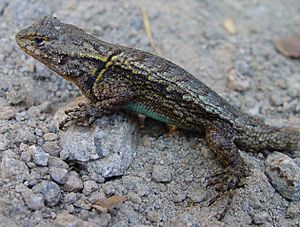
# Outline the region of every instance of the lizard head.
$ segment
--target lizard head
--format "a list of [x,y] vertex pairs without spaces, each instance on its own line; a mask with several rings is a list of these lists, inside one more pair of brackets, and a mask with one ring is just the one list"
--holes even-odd
[[75,81],[80,76],[93,74],[97,69],[101,63],[105,62],[105,57],[111,49],[111,45],[97,39],[93,36],[85,32],[81,29],[69,24],[62,23],[58,18],[47,16],[37,22],[17,33],[15,37],[18,45],[29,55],[46,65],[61,76],[68,80]]

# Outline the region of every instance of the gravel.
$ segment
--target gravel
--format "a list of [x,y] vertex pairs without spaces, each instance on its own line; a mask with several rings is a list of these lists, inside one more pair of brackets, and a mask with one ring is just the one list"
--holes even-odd
[[[222,168],[215,156],[207,147],[201,135],[180,130],[168,134],[166,125],[147,118],[143,121],[133,114],[117,113],[103,117],[88,128],[72,125],[64,133],[57,128],[58,122],[65,116],[64,110],[73,105],[80,94],[77,88],[26,55],[17,47],[14,37],[15,33],[44,15],[56,15],[64,21],[77,25],[106,41],[126,45],[153,52],[145,30],[141,9],[146,8],[153,39],[163,56],[186,69],[220,94],[233,105],[245,112],[264,119],[270,124],[279,126],[292,125],[296,127],[300,126],[300,69],[298,60],[291,60],[276,51],[272,41],[279,37],[290,36],[299,32],[299,12],[300,4],[298,0],[281,1],[277,0],[241,1],[234,0],[222,1],[197,0],[153,1],[124,0],[116,1],[61,1],[1,0],[0,5],[0,38],[1,42],[0,61],[0,210],[1,226],[97,226],[106,226],[300,226],[299,201],[299,177],[300,151],[295,151],[291,157],[277,152],[241,153],[251,172],[243,181],[241,187],[234,191],[232,203],[223,220],[217,220],[217,215],[222,212],[229,199],[224,195],[213,203],[208,204],[216,194],[214,187],[206,187],[205,180]],[[112,198],[127,198],[122,202],[112,201],[111,210],[100,206],[98,201],[108,201]],[[232,19],[236,34],[230,34],[223,26],[226,18]]]

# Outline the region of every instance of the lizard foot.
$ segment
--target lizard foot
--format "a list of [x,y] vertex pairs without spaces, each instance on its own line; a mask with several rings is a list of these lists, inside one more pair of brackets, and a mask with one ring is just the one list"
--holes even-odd
[[61,130],[65,130],[70,122],[76,122],[77,125],[86,126],[88,126],[92,124],[96,119],[96,117],[101,115],[101,112],[95,107],[87,103],[79,103],[78,106],[72,109],[66,110],[65,113],[67,116],[64,120],[59,123],[59,129]]
[[240,187],[240,180],[245,176],[244,172],[245,173],[244,169],[234,168],[232,166],[228,166],[228,167],[215,173],[213,176],[209,177],[208,181],[207,182],[206,187],[213,186],[216,190],[218,192],[217,195],[210,199],[208,203],[209,205],[210,206],[216,202],[221,199],[226,198],[226,203],[225,207],[222,212],[218,213],[216,217],[219,221],[223,219],[230,208],[232,203],[234,193],[236,188]]
[[224,169],[217,172],[213,175],[208,178],[207,181],[207,186],[211,186],[213,185],[218,192],[224,192],[236,189],[237,188],[240,181],[243,177],[245,177],[244,171],[242,171],[237,168],[233,168],[232,166],[229,166]]

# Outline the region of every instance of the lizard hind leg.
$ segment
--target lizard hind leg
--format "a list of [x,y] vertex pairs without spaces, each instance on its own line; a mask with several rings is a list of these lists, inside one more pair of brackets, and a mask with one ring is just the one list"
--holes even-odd
[[214,185],[216,190],[218,191],[218,195],[209,202],[209,206],[220,198],[224,196],[228,197],[228,201],[223,212],[219,216],[219,220],[223,218],[230,207],[232,200],[233,194],[232,196],[233,190],[237,188],[240,180],[246,176],[248,171],[246,166],[242,158],[239,153],[238,149],[234,143],[234,138],[235,134],[233,130],[229,124],[216,121],[211,124],[206,130],[206,141],[209,147],[217,156],[223,165],[224,169],[218,172],[209,179],[207,186]]

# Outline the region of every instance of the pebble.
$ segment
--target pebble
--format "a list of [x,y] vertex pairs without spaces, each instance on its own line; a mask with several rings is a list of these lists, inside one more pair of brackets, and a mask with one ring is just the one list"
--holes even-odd
[[293,219],[297,217],[298,214],[299,216],[300,212],[300,204],[296,205],[298,204],[290,204],[290,205],[287,210],[286,215],[287,218],[289,218]]
[[69,167],[69,165],[65,162],[59,158],[58,157],[50,156],[49,157],[48,162],[48,166],[51,167],[55,167],[64,169],[68,169]]
[[41,175],[37,169],[35,168],[36,169],[32,169],[30,174],[29,175],[26,180],[28,186],[32,186],[37,184],[41,179]]
[[70,204],[75,202],[79,199],[78,198],[75,192],[71,192],[67,194],[66,194],[64,198],[64,202],[68,204]]
[[149,211],[147,214],[147,219],[151,222],[156,223],[160,222],[161,218],[161,216],[158,212],[154,211]]
[[39,193],[34,193],[30,190],[26,190],[26,191],[22,193],[22,195],[26,203],[30,208],[30,209],[35,210],[43,209],[45,200],[43,195]]
[[85,227],[84,226],[94,227],[98,227],[99,226],[99,222],[98,224],[95,224],[91,222],[84,221],[76,216],[74,215],[69,214],[65,212],[58,214],[57,215],[57,216],[54,223],[54,226],[68,226],[72,227],[79,226]]
[[49,157],[50,156],[41,149],[43,148],[37,147],[34,145],[32,147],[31,145],[32,154],[32,158],[34,163],[38,166],[47,166]]
[[206,193],[207,195],[206,191],[202,190],[191,190],[193,191],[189,191],[187,194],[187,197],[190,198],[193,203],[200,203],[204,201],[206,197]]
[[6,93],[7,101],[8,99],[9,104],[14,105],[18,104],[25,100],[26,99],[26,95],[25,94],[23,91],[11,91]]
[[23,151],[20,156],[20,160],[26,163],[30,162],[31,160],[32,154],[30,149],[27,149]]
[[171,171],[172,173],[172,171],[170,167],[161,165],[155,165],[153,168],[152,174],[152,178],[155,182],[166,183],[170,182],[172,179]]
[[8,149],[10,145],[10,140],[7,134],[0,134],[0,151],[4,151]]
[[98,185],[95,181],[87,180],[89,181],[85,181],[84,184],[83,194],[86,195],[90,195],[90,194],[98,189]]
[[268,222],[272,221],[272,220],[269,214],[265,211],[260,211],[262,212],[255,213],[253,219],[253,221],[254,223],[259,225],[260,224],[266,224]]
[[[173,195],[173,201],[179,203],[185,200],[187,195],[187,193],[183,191],[181,191],[177,192],[177,193]],[[190,195],[191,200],[193,201],[192,197],[191,199],[192,196]]]
[[238,91],[241,92],[248,90],[250,87],[250,79],[241,74],[240,72],[235,69],[232,69],[228,72],[227,77],[228,81],[228,85],[226,86],[232,90]]
[[55,183],[51,181],[47,181],[45,180],[36,185],[32,188],[32,191],[36,193],[40,193],[43,195],[47,206],[51,207],[54,206],[60,201],[61,193],[59,186]]
[[46,141],[42,146],[42,147],[44,151],[52,156],[59,156],[62,149],[59,142],[57,141]]
[[128,200],[129,200],[136,204],[140,204],[142,203],[142,199],[141,198],[138,194],[131,192],[130,191],[127,195]]
[[23,181],[27,178],[29,174],[29,170],[25,163],[17,159],[4,156],[1,163],[0,170],[1,170],[0,173],[3,178],[7,178],[13,180],[19,181]]
[[57,139],[58,138],[57,134],[53,133],[46,133],[46,135],[45,133],[43,137],[45,141],[53,141]]
[[272,152],[268,157],[266,161],[266,173],[269,178],[272,185],[283,197],[292,201],[299,201],[300,197],[300,167],[296,164],[294,160],[288,156],[279,152]]
[[67,173],[68,173],[67,169],[60,168],[54,167],[50,167],[49,172],[51,177],[56,183],[60,184],[64,184],[66,181],[67,177]]
[[70,171],[66,181],[63,188],[64,188],[64,190],[69,192],[73,191],[76,192],[82,189],[83,187],[83,183],[81,179],[76,172],[72,171]]
[[3,107],[2,109],[1,107],[0,114],[0,120],[10,120],[14,118],[16,114],[16,113],[13,107]]

